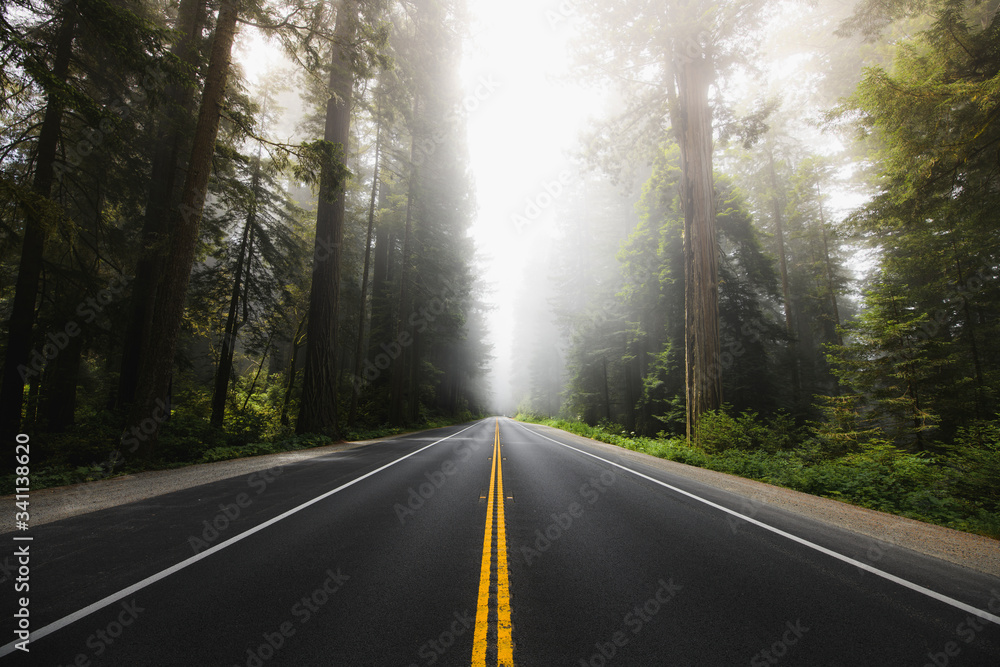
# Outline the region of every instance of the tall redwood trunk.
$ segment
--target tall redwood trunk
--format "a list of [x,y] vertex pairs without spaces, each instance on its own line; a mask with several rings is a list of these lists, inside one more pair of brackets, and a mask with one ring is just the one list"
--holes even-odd
[[718,249],[716,232],[712,154],[712,131],[708,92],[711,76],[711,65],[707,59],[695,58],[681,64],[678,74],[678,97],[681,126],[678,130],[682,172],[681,196],[684,218],[685,296],[685,363],[687,435],[692,438],[700,414],[721,407],[722,399],[718,297]]
[[[32,348],[32,336],[45,244],[45,228],[43,206],[20,207],[25,218],[21,254],[8,328],[7,346],[0,393],[0,437],[4,443],[12,443],[20,427],[25,381],[33,376],[29,367]],[[55,178],[54,168],[64,109],[64,95],[57,89],[67,81],[74,40],[77,18],[75,3],[65,4],[61,18],[52,70],[53,88],[47,91],[46,107],[39,134],[35,157],[35,171],[32,184],[33,192],[43,199],[50,198]],[[1,467],[10,465],[6,460]]]
[[[413,209],[416,190],[415,183],[417,176],[417,170],[414,163],[416,141],[415,137],[411,137],[410,168],[400,272],[400,280],[393,337],[393,341],[399,341],[407,317],[410,312],[409,270],[412,239],[412,227]],[[412,359],[413,349],[406,349],[395,362],[392,372],[389,418],[392,424],[398,426],[405,422],[403,404],[406,379],[406,362],[409,358],[410,363],[415,363]],[[414,103],[414,122],[416,122],[418,105]]]
[[[153,337],[152,323],[158,283],[161,277],[169,236],[167,221],[169,214],[179,202],[179,186],[184,174],[180,162],[196,119],[195,86],[174,85],[168,88],[163,112],[158,122],[157,142],[151,166],[151,175],[141,239],[141,254],[136,265],[129,316],[124,337],[115,407],[123,411],[130,406],[134,398],[144,347]],[[181,0],[175,27],[180,36],[170,51],[188,67],[197,68],[200,58],[199,45],[207,11],[206,0]]]
[[47,365],[40,390],[39,407],[40,423],[47,432],[63,432],[74,423],[77,393],[77,386],[82,359],[83,343],[83,334],[69,338],[66,346],[57,357]]
[[821,227],[825,269],[825,276],[834,319],[834,329],[836,340],[838,345],[843,345],[843,340],[839,329],[841,322],[833,275],[832,261],[830,255],[828,240],[828,233],[823,210],[821,193],[817,190],[818,209]]
[[144,456],[150,456],[155,449],[160,427],[170,414],[169,393],[177,339],[183,316],[188,285],[193,264],[218,131],[221,109],[230,68],[230,62],[241,0],[221,0],[205,84],[180,206],[170,214],[171,237],[168,252],[163,265],[163,277],[158,293],[152,325],[153,335],[144,349],[135,400],[131,408],[121,442],[122,448],[130,452],[141,451]]
[[371,244],[373,233],[376,203],[378,194],[381,129],[381,119],[377,119],[377,125],[373,179],[369,207],[362,283],[359,304],[359,314],[354,373],[352,380],[352,393],[349,416],[349,425],[354,426],[357,417],[358,401],[361,386],[362,358],[364,351],[364,335],[367,307],[367,299],[369,276],[371,260]]
[[[976,384],[976,393],[975,418],[982,419],[985,413],[984,384],[983,370],[977,343],[976,320],[972,314],[968,298],[963,298],[962,303],[966,337],[969,343],[971,357],[973,362],[974,377]],[[957,273],[958,284],[963,287],[966,283],[957,246],[953,241],[952,247],[955,252],[955,262]]]
[[778,185],[773,155],[773,147],[768,146],[768,163],[771,192],[771,199],[780,271],[786,328],[786,332],[789,338],[789,361],[791,365],[793,405],[798,405],[801,389],[800,385],[799,362],[796,343],[797,333],[794,325],[793,308],[789,285],[781,204],[778,192]]
[[[306,352],[301,403],[296,429],[298,433],[314,432],[336,437],[338,429],[337,386],[338,325],[343,229],[345,214],[345,187],[330,166],[323,169],[317,213],[315,248],[306,339]],[[334,34],[329,85],[330,95],[327,105],[324,140],[342,147],[340,160],[346,160],[349,137],[353,77],[348,50],[356,32],[357,22],[357,0],[344,0],[338,11]]]

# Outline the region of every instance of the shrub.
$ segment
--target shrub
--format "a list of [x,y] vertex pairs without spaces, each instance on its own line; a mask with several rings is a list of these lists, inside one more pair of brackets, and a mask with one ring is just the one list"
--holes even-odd
[[946,455],[939,457],[905,452],[873,431],[854,445],[849,453],[833,454],[827,442],[796,426],[790,416],[781,413],[764,423],[752,412],[734,417],[720,410],[704,415],[697,434],[697,446],[659,434],[656,439],[637,437],[575,422],[545,420],[540,422],[590,438],[675,461],[774,484],[819,496],[830,497],[869,508],[999,538],[1000,534],[1000,419],[978,424],[960,431],[954,444],[942,448]]

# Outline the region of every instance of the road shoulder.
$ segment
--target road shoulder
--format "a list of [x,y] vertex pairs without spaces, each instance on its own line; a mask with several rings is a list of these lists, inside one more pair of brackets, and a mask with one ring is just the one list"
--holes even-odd
[[[208,463],[197,464],[167,470],[149,471],[78,484],[43,489],[30,492],[31,525],[36,526],[71,517],[143,500],[208,483],[287,465],[400,437],[395,435],[371,440],[344,442],[314,448]],[[14,512],[0,514],[0,535],[14,531]],[[0,497],[0,505],[13,507],[14,496]]]
[[585,444],[610,454],[746,497],[750,502],[781,509],[884,542],[953,563],[991,576],[1000,577],[1000,541],[853,505],[833,499],[820,497],[773,485],[664,459],[590,439],[549,426],[530,424],[550,435],[558,434],[566,443]]

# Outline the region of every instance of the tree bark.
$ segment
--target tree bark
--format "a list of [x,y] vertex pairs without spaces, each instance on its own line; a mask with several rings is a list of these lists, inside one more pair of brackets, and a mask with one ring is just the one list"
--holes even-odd
[[222,0],[220,7],[205,84],[179,209],[170,213],[170,226],[173,231],[167,256],[163,266],[163,279],[158,292],[152,328],[154,334],[144,352],[136,395],[121,440],[121,448],[149,457],[155,449],[160,427],[170,414],[170,385],[177,339],[181,325],[215,147],[240,7],[240,0]]
[[47,365],[40,389],[39,402],[40,425],[48,432],[55,433],[63,432],[74,423],[75,417],[77,386],[82,358],[83,336],[79,335],[70,338],[66,346],[55,359]]
[[[29,367],[32,345],[32,336],[45,244],[45,208],[40,201],[31,206],[23,206],[24,232],[13,301],[8,326],[7,346],[0,395],[0,436],[4,443],[12,443],[20,428],[24,396],[24,382],[31,376]],[[37,144],[32,190],[42,200],[48,201],[55,179],[55,165],[63,115],[63,96],[60,90],[48,90],[45,110]],[[51,74],[59,87],[67,81],[77,22],[75,2],[64,4]],[[6,468],[10,464],[5,462],[0,469]]]
[[359,396],[362,378],[362,357],[364,353],[364,335],[367,307],[367,298],[370,266],[371,262],[371,246],[379,181],[379,169],[381,130],[381,119],[377,119],[375,155],[372,186],[369,205],[363,274],[359,304],[359,313],[356,352],[355,357],[354,375],[352,379],[352,395],[349,416],[349,425],[354,426],[356,422]]
[[[180,159],[195,119],[195,86],[175,86],[167,91],[165,109],[160,118],[141,239],[141,254],[136,266],[128,321],[124,335],[117,394],[114,404],[117,410],[126,411],[134,399],[144,347],[153,336],[152,323],[157,290],[169,241],[168,214],[179,202],[178,184],[183,176]],[[190,68],[197,68],[200,57],[199,44],[207,13],[205,0],[180,0],[176,28],[181,36],[170,51]]]
[[[976,338],[976,322],[972,315],[968,297],[962,299],[962,307],[966,328],[967,338],[970,348],[970,352],[973,362],[974,376],[976,384],[975,419],[981,419],[985,416],[984,385],[983,371]],[[958,253],[957,245],[953,242],[953,249],[956,255],[955,260],[959,287],[965,286],[965,279]]]
[[[345,213],[345,188],[331,168],[323,167],[317,214],[315,249],[306,340],[306,353],[301,404],[296,429],[298,433],[314,432],[336,437],[338,429],[337,382],[338,325],[343,229]],[[342,147],[341,159],[346,160],[349,136],[353,78],[348,51],[357,27],[357,0],[344,0],[338,10],[334,34],[329,84],[330,94],[326,111],[325,140]]]
[[789,361],[791,365],[792,379],[792,403],[797,407],[801,393],[798,355],[796,344],[797,332],[795,331],[792,301],[790,294],[784,238],[783,219],[780,199],[778,195],[778,185],[773,155],[773,147],[768,146],[768,163],[771,192],[771,199],[780,272],[786,329],[789,340]]
[[718,250],[716,230],[713,174],[711,113],[708,101],[711,67],[707,59],[695,57],[681,64],[678,74],[678,99],[681,125],[678,132],[682,169],[681,199],[684,216],[685,298],[685,368],[687,437],[693,437],[700,414],[722,406],[718,296]]
[[610,423],[611,419],[609,389],[607,365],[606,357],[602,357],[602,389],[605,421]]
[[291,401],[297,369],[298,353],[302,343],[303,332],[306,322],[305,316],[299,322],[291,344],[291,356],[288,368],[288,374],[279,423],[284,426],[289,426],[288,409]]
[[843,340],[839,328],[841,323],[833,276],[833,272],[832,263],[829,250],[827,229],[822,204],[821,193],[817,192],[818,208],[820,219],[825,267],[825,274],[834,320],[834,328],[835,338],[838,345],[843,345]]
[[409,348],[409,353],[402,356],[408,360],[409,380],[407,405],[408,419],[411,424],[417,424],[420,420],[420,378],[419,371],[420,349],[422,336],[418,330],[414,329],[412,336],[412,344]]
[[[410,162],[411,166],[409,177],[400,273],[400,280],[393,340],[398,341],[402,332],[405,319],[408,315],[410,295],[408,286],[412,237],[412,214],[416,192],[417,169],[415,164],[416,136],[411,136]],[[389,414],[391,423],[396,426],[403,425],[405,418],[403,408],[403,397],[405,389],[406,373],[405,360],[412,357],[414,351],[410,349],[401,354],[393,367]],[[419,105],[414,101],[414,123],[417,118]],[[415,337],[411,348],[415,348]]]

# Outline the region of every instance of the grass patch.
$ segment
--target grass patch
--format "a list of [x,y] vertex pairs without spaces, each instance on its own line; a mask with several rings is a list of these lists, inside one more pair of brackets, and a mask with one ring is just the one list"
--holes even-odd
[[721,412],[710,416],[700,442],[693,444],[679,438],[637,436],[614,424],[592,426],[578,422],[518,414],[515,419],[555,427],[584,437],[674,461],[734,475],[909,518],[995,538],[1000,538],[1000,428],[977,427],[959,438],[957,444],[943,450],[940,455],[904,452],[883,440],[873,440],[858,447],[857,451],[837,456],[830,455],[821,443],[804,432],[795,434],[782,416],[775,418],[781,423],[762,423],[753,413],[730,417]]

